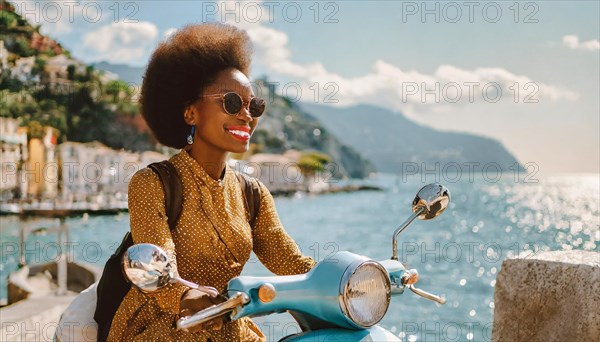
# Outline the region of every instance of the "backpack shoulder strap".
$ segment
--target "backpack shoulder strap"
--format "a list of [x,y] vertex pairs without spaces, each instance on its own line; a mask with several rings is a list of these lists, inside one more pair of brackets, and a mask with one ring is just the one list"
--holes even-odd
[[250,217],[249,224],[253,230],[259,212],[261,199],[261,192],[260,187],[257,180],[241,172],[235,171],[236,175],[240,184],[240,185]]
[[168,224],[171,230],[174,230],[182,211],[183,193],[181,179],[173,164],[167,160],[153,163],[147,166],[158,175],[162,183],[165,196],[165,210],[167,217]]

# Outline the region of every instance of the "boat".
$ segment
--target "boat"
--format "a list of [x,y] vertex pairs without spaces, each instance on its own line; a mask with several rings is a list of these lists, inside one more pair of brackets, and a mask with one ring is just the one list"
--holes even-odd
[[100,278],[101,272],[99,269],[93,266],[75,262],[66,262],[66,278],[63,285],[60,276],[61,261],[29,266],[25,265],[8,275],[7,286],[7,304],[10,305],[23,300],[58,295],[77,294],[90,286]]
[[79,216],[85,213],[92,215],[114,215],[120,212],[128,212],[127,201],[116,201],[102,205],[97,203],[79,202],[65,203],[43,202],[36,202],[30,203],[26,202],[18,203],[0,203],[0,215],[13,215],[41,217],[64,217]]
[[[67,256],[64,252],[57,257],[55,262],[32,265],[26,265],[23,247],[20,251],[20,267],[15,271],[9,274],[7,284],[7,305],[0,308],[0,316],[4,322],[0,328],[0,341],[16,341],[31,340],[33,335],[34,340],[51,340],[61,314],[76,296],[79,293],[98,281],[102,271],[94,266],[82,263],[69,261]],[[25,220],[21,220],[19,236],[20,240],[20,246],[23,246],[27,234],[37,234],[41,232],[47,234],[56,232],[59,246],[63,242],[68,242],[69,233],[65,215],[60,216],[56,210],[46,210],[46,214],[59,219],[59,226],[40,229],[27,227]]]

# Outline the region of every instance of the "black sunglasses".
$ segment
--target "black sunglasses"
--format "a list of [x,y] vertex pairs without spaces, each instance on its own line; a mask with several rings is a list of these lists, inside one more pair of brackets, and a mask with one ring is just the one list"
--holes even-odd
[[266,102],[264,99],[257,97],[253,97],[249,102],[245,103],[240,95],[234,92],[228,92],[224,94],[213,94],[203,95],[203,97],[221,97],[223,104],[223,108],[227,114],[232,115],[237,115],[241,111],[245,104],[248,104],[248,110],[251,116],[255,118],[259,117],[264,113],[266,106]]

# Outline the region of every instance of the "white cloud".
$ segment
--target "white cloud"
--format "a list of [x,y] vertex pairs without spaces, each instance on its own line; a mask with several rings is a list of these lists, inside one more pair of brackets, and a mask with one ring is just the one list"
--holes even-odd
[[[566,100],[575,101],[579,98],[578,94],[558,86],[538,82],[524,75],[518,75],[502,68],[476,68],[471,70],[463,69],[450,65],[441,65],[431,75],[414,70],[406,70],[381,60],[376,61],[369,73],[358,77],[345,77],[327,70],[323,64],[318,62],[305,64],[294,63],[288,44],[288,37],[286,33],[266,26],[267,16],[258,22],[228,20],[227,22],[247,30],[255,48],[254,62],[261,64],[270,74],[277,74],[278,79],[299,83],[302,89],[303,99],[313,100],[315,93],[315,83],[318,83],[320,102],[331,98],[338,101],[334,104],[347,106],[362,103],[367,103],[408,110],[420,106],[427,106],[434,110],[442,110],[449,105],[482,102],[493,103],[497,101],[523,103]],[[232,8],[232,6],[220,5],[220,8]]]
[[[309,87],[317,81],[322,89],[327,83],[333,82],[339,88],[336,97],[339,105],[351,105],[364,102],[381,104],[386,103],[390,106],[396,107],[402,104],[410,103],[428,105],[450,104],[454,102],[462,103],[482,101],[494,102],[497,88],[501,90],[500,100],[522,102],[549,100],[553,101],[564,100],[575,101],[579,95],[563,88],[538,82],[526,76],[515,74],[502,68],[479,68],[468,70],[448,65],[440,65],[433,74],[427,74],[412,70],[407,71],[379,59],[374,65],[371,72],[360,77],[348,78],[329,71],[320,63],[300,64],[292,62],[292,56],[288,46],[288,38],[285,33],[262,25],[245,27],[256,49],[254,61],[262,64],[270,71],[300,83],[304,94],[315,93]],[[334,88],[330,92],[324,91],[319,93],[323,97],[330,96]],[[438,95],[439,101],[429,91],[434,90]]]
[[158,35],[158,29],[153,23],[141,21],[137,23],[127,23],[121,22],[113,23],[103,26],[96,30],[86,34],[83,40],[85,48],[89,50],[90,60],[98,61],[105,60],[114,63],[136,64],[144,61],[149,54],[156,43]]
[[165,39],[169,37],[178,30],[175,28],[170,28],[166,29],[163,33],[163,38]]
[[580,41],[578,35],[564,35],[562,41],[563,41],[563,45],[571,49],[578,50],[595,51],[600,50],[600,41],[596,40]]

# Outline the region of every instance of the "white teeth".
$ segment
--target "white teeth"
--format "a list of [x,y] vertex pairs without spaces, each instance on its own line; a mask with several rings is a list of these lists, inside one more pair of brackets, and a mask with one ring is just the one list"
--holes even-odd
[[237,135],[241,137],[248,138],[250,137],[250,134],[248,132],[236,130],[229,130],[230,133]]

